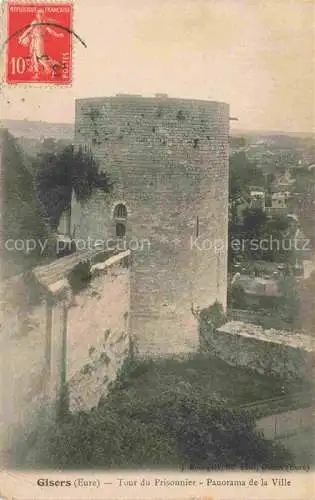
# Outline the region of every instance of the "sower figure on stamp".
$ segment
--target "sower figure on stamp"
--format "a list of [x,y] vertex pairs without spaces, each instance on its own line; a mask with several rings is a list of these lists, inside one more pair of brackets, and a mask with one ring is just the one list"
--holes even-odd
[[48,33],[57,38],[61,38],[65,35],[62,33],[58,33],[45,24],[49,22],[44,17],[44,9],[38,9],[36,13],[36,18],[24,32],[19,39],[19,43],[25,45],[29,44],[30,57],[35,80],[39,77],[40,66],[42,66],[46,74],[51,73],[53,77],[57,67],[62,67],[61,63],[52,59],[45,51],[45,35]]

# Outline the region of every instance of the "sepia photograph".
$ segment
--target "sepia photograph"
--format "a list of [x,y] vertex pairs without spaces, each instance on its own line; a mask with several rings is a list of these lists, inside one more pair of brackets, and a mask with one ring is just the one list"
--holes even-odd
[[1,1],[0,41],[1,345],[0,500],[62,499],[305,500],[314,496],[314,433],[313,400],[315,313],[315,173],[314,83],[314,2],[310,0],[18,0]]

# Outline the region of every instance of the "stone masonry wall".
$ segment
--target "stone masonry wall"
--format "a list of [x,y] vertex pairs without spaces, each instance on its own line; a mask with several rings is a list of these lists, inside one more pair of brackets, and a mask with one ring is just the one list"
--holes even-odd
[[68,329],[67,338],[68,358],[67,375],[71,410],[89,408],[96,405],[109,384],[115,377],[124,360],[128,356],[130,344],[129,337],[129,302],[130,290],[129,269],[121,266],[122,261],[120,255],[103,263],[95,265],[92,269],[94,276],[88,287],[72,298],[68,312]]
[[[129,353],[129,332],[130,284],[129,251],[109,258],[104,257],[96,264],[89,254],[69,256],[56,261],[49,265],[35,268],[29,277],[18,276],[5,282],[2,287],[1,308],[2,315],[1,348],[1,407],[0,452],[3,463],[19,460],[31,444],[29,440],[33,434],[57,416],[63,381],[68,383],[70,410],[85,409],[95,406]],[[86,287],[76,294],[72,290],[67,277],[77,263],[91,259],[91,278]]]
[[[6,453],[18,439],[33,433],[35,418],[54,418],[54,408],[51,404],[50,343],[50,339],[47,334],[47,319],[48,307],[45,299],[40,299],[32,303],[29,292],[21,276],[19,276],[2,284],[1,319],[1,416],[1,452]],[[57,334],[53,348],[56,349],[58,344]],[[57,331],[56,320],[53,331]]]
[[74,200],[72,207],[72,228],[76,239],[87,240],[106,240],[114,236],[115,226],[112,216],[115,203],[125,203],[127,210],[126,239],[133,244],[133,272],[131,282],[131,331],[137,342],[140,354],[148,355],[194,351],[198,346],[197,323],[191,312],[191,306],[203,308],[218,300],[225,306],[226,296],[228,169],[228,143],[229,113],[227,104],[214,102],[165,98],[146,98],[130,96],[120,96],[112,98],[81,99],[76,102],[76,144],[90,150],[99,161],[102,169],[107,171],[114,182],[113,192],[110,196],[99,193],[82,208]]
[[278,376],[288,380],[296,378],[300,378],[310,380],[311,374],[312,352],[312,338],[304,334],[298,333],[274,330],[264,330],[259,326],[247,323],[236,321],[231,321],[218,328],[210,337],[210,350],[213,355],[217,356],[224,361],[233,366],[242,366],[247,367],[261,374],[272,375]]

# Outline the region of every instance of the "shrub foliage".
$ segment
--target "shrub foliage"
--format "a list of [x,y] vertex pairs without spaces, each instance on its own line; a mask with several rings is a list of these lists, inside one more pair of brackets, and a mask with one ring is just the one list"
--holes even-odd
[[46,442],[46,453],[41,465],[56,468],[161,468],[210,470],[220,468],[274,468],[288,465],[291,461],[289,454],[281,447],[267,440],[256,431],[253,417],[244,410],[228,408],[225,402],[211,397],[207,399],[185,382],[170,386],[165,386],[163,391],[149,391],[144,398],[127,389],[141,376],[141,380],[145,380],[145,373],[150,370],[150,362],[128,361],[117,380],[112,386],[108,397],[99,402],[98,407],[86,412],[80,412],[69,415],[59,422]]
[[68,276],[68,280],[71,287],[74,293],[78,293],[82,290],[87,287],[91,279],[91,264],[89,261],[79,262],[71,271]]
[[226,321],[226,317],[224,313],[222,305],[217,301],[207,308],[200,311],[199,320],[200,349],[203,351],[207,351],[210,344],[210,340],[211,336],[216,329],[223,325]]

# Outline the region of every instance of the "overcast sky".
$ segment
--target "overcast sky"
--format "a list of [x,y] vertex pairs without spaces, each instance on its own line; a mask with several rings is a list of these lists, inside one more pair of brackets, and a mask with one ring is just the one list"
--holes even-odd
[[313,0],[74,0],[75,18],[74,29],[87,44],[87,49],[74,39],[73,74],[74,81],[70,88],[43,88],[3,87],[1,99],[1,118],[38,120],[58,122],[72,122],[74,118],[74,101],[76,97],[109,96],[120,92],[141,94],[147,96],[165,92],[174,97],[212,99],[228,102],[231,107],[231,115],[239,117],[239,123],[232,122],[232,127],[290,131],[311,131],[314,125],[313,112],[314,61]]

